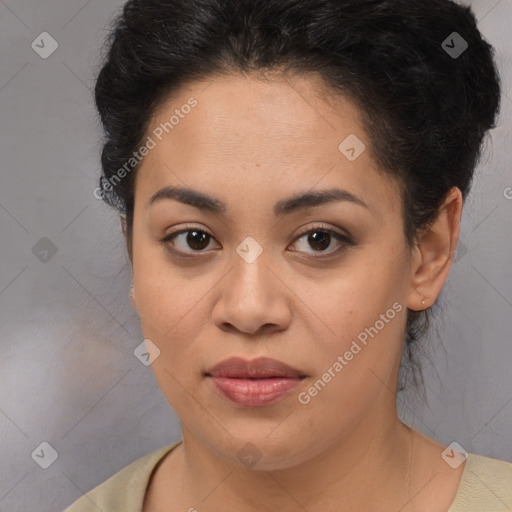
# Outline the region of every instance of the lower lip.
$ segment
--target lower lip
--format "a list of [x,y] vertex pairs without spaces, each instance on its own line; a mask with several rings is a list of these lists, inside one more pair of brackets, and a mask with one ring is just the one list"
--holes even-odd
[[270,405],[279,401],[301,384],[302,378],[283,378],[249,379],[221,377],[210,377],[222,395],[238,405],[250,407],[257,407]]

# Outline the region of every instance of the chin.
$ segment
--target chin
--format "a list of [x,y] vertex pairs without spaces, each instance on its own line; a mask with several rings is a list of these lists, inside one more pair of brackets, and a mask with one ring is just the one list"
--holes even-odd
[[[254,433],[254,436],[246,436],[226,439],[225,443],[215,443],[215,451],[219,455],[242,468],[255,470],[270,471],[285,470],[296,466],[306,462],[314,455],[310,444],[302,449],[298,442],[289,436],[284,439],[272,439],[272,436],[267,437],[261,436],[261,431]],[[304,442],[304,438],[300,438],[299,442]]]

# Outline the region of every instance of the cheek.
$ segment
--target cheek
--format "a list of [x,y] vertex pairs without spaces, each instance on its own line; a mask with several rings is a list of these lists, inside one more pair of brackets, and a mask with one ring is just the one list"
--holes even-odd
[[403,326],[405,325],[405,317],[406,307],[399,301],[393,301],[389,296],[374,304],[368,300],[362,306],[362,310],[346,309],[341,306],[330,312],[330,329],[336,333],[318,337],[318,341],[315,345],[315,356],[318,362],[317,367],[320,374],[326,372],[331,368],[331,372],[355,376],[352,372],[345,369],[356,367],[358,373],[372,369],[379,375],[391,368],[401,350]]
[[155,277],[141,276],[139,281],[140,285],[135,282],[138,308],[142,327],[145,336],[149,337],[153,336],[164,346],[175,344],[179,339],[188,338],[194,338],[201,325],[205,320],[204,302],[200,299],[204,297],[197,288],[179,278],[171,276],[159,275]]
[[148,280],[143,287],[141,298],[141,326],[144,337],[151,340],[160,350],[159,356],[151,366],[160,388],[173,408],[178,411],[190,406],[190,395],[195,395],[204,369],[201,364],[204,360],[205,348],[204,341],[205,322],[208,318],[207,303],[189,292],[182,286],[175,286],[170,283],[166,286],[162,281]]
[[[185,374],[186,370],[197,366],[197,361],[202,361],[204,358],[199,346],[201,335],[211,315],[208,292],[215,284],[214,276],[195,277],[185,270],[172,265],[162,255],[160,250],[139,250],[134,261],[134,285],[138,312],[144,337],[154,342],[160,350],[160,357],[152,364],[155,374],[167,371],[173,375]],[[198,375],[201,370],[197,368]]]
[[[325,424],[335,424],[349,432],[366,415],[371,413],[381,393],[389,394],[388,399],[393,400],[393,373],[401,356],[401,338],[406,309],[399,301],[392,302],[383,300],[384,306],[380,307],[378,299],[373,302],[367,301],[362,310],[358,312],[352,309],[331,311],[332,327],[339,336],[324,337],[311,354],[316,361],[317,374],[310,381],[310,385],[298,399],[305,411],[317,410],[315,417],[321,417]],[[343,417],[343,422],[336,423],[341,413]],[[319,423],[318,428],[323,428]]]
[[324,281],[328,288],[318,289],[310,288],[304,296],[308,298],[308,304],[330,328],[337,335],[343,339],[349,339],[356,336],[367,327],[372,325],[393,306],[394,302],[403,300],[403,291],[405,287],[404,272],[400,269],[402,265],[398,260],[392,261],[385,261],[381,255],[376,262],[369,261],[359,262],[347,269],[341,269],[337,277]]
[[[317,336],[315,351],[320,375],[325,375],[325,380],[329,380],[331,375],[325,374],[331,367],[331,373],[337,374],[331,391],[343,394],[345,385],[349,390],[362,384],[369,378],[375,379],[379,376],[387,380],[390,371],[400,357],[404,326],[406,321],[406,310],[402,287],[403,281],[400,260],[387,261],[381,256],[379,262],[374,264],[355,265],[349,272],[335,280],[329,281],[328,288],[324,290],[329,298],[318,295],[318,291],[310,290],[308,304],[328,328],[321,328],[322,336]],[[340,355],[343,361],[337,360]]]
[[133,277],[135,298],[138,313],[140,317],[144,335],[148,337],[150,333],[159,339],[173,332],[173,328],[192,306],[194,300],[193,287],[185,284],[183,277],[166,259],[164,250],[152,240],[148,240],[143,235],[134,237]]

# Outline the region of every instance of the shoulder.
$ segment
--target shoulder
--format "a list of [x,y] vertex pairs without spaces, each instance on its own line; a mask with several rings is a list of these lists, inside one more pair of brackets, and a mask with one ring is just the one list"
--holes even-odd
[[465,466],[457,494],[448,512],[479,512],[483,510],[495,512],[504,512],[512,510],[512,463],[469,453],[467,457]]
[[136,460],[84,495],[67,508],[63,512],[96,512],[100,511],[117,512],[141,512],[145,493],[151,474],[158,463],[169,451],[182,442],[181,440],[168,446],[152,452]]

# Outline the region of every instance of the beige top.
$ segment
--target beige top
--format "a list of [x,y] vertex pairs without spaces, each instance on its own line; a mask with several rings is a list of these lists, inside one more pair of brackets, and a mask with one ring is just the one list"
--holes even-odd
[[[512,512],[512,464],[507,462],[470,453],[467,457],[459,487],[455,499],[447,512]],[[169,451],[182,442],[181,440],[138,459],[80,498],[63,512],[143,512],[142,508],[146,490],[153,470],[157,464]]]

